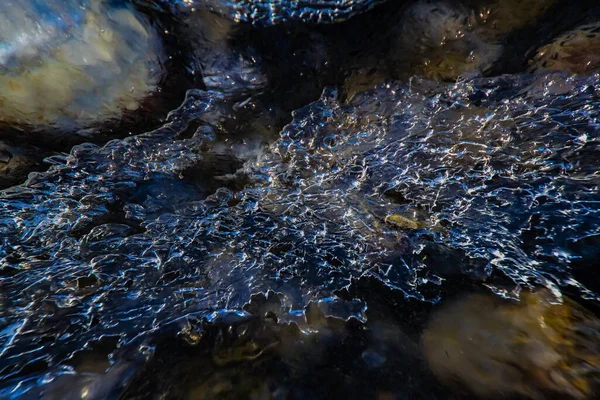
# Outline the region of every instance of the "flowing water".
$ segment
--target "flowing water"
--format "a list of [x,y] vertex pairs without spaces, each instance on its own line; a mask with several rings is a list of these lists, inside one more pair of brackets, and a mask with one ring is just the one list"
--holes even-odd
[[[423,357],[419,338],[433,307],[463,293],[484,292],[512,300],[528,288],[546,288],[558,298],[567,294],[594,312],[600,289],[595,269],[600,251],[600,124],[600,74],[569,75],[570,71],[526,71],[532,50],[599,13],[592,6],[546,5],[520,25],[499,23],[510,17],[492,1],[459,3],[356,1],[137,1],[135,6],[167,34],[172,63],[165,63],[166,74],[180,75],[162,82],[174,97],[187,91],[179,107],[160,115],[170,102],[142,104],[155,120],[137,120],[134,108],[124,123],[93,126],[99,137],[78,130],[71,141],[43,145],[47,171],[31,173],[24,184],[8,187],[0,195],[0,398],[88,399],[135,399],[470,398],[462,389],[444,387],[435,379]],[[55,129],[21,133],[5,128],[12,147],[38,146],[34,135],[61,136]],[[420,45],[409,49],[411,33],[424,31]],[[524,32],[537,33],[526,45],[514,38]],[[555,28],[546,25],[564,10],[569,10]],[[440,44],[437,17],[447,24]],[[541,393],[517,390],[517,394],[533,398]],[[588,399],[573,389],[568,396]]]

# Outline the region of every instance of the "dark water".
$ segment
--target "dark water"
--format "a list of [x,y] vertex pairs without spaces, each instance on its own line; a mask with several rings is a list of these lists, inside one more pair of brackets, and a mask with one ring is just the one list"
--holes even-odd
[[[600,246],[599,139],[600,75],[542,71],[526,73],[531,53],[563,31],[591,21],[598,11],[591,6],[556,3],[523,23],[493,24],[476,20],[488,3],[450,3],[414,9],[411,2],[318,0],[305,2],[197,1],[134,2],[167,34],[170,58],[164,82],[167,100],[150,101],[143,111],[152,117],[131,116],[106,126],[91,141],[77,133],[58,143],[61,132],[48,130],[48,143],[37,142],[33,132],[18,134],[7,127],[4,136],[14,146],[42,146],[51,157],[49,171],[31,174],[26,183],[0,191],[0,398],[56,398],[141,399],[468,398],[464,391],[444,388],[430,372],[420,351],[420,335],[432,309],[447,298],[482,290],[513,298],[516,288],[543,287],[568,295],[595,311],[599,290],[596,269]],[[435,31],[423,28],[449,18],[468,31],[437,44]],[[406,37],[423,38],[418,47],[407,49]]]

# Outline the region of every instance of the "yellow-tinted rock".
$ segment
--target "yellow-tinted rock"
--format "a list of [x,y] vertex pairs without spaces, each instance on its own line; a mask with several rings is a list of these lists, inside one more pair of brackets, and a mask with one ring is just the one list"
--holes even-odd
[[461,75],[469,73],[479,73],[488,69],[500,56],[502,47],[493,43],[484,42],[473,29],[473,23],[470,10],[450,1],[430,1],[423,0],[413,3],[406,9],[398,26],[396,46],[392,53],[397,54],[398,71],[402,74],[415,75],[438,80],[453,80]]
[[579,27],[579,28],[561,35],[553,42],[539,49],[530,64],[529,71],[535,71],[559,70],[572,74],[590,74],[600,70],[600,23],[596,23]]
[[404,229],[413,229],[411,230],[419,229],[421,225],[418,222],[402,216],[398,214],[394,214],[386,217],[385,222]]
[[[125,110],[136,109],[142,100],[156,89],[162,74],[162,47],[158,35],[147,20],[130,7],[109,5],[106,0],[90,0],[79,18],[68,19],[81,5],[78,0],[71,0],[61,3],[50,1],[48,7],[53,7],[51,11],[37,9],[37,5],[29,0],[20,2],[7,2],[0,6],[0,40],[8,43],[9,50],[0,54],[0,122],[19,125],[52,126],[69,130],[84,128],[113,119],[118,119]],[[38,11],[41,15],[39,26],[35,24]],[[21,32],[20,36],[13,31]]]
[[430,79],[448,81],[454,80],[461,76],[470,76],[484,74],[491,70],[506,50],[503,45],[505,39],[512,34],[533,25],[555,4],[557,0],[475,0],[462,3],[448,0],[420,0],[409,4],[402,15],[395,32],[397,39],[391,51],[400,77],[405,78],[415,75]]
[[524,28],[532,24],[557,3],[557,0],[488,0],[486,1],[477,1],[475,9],[475,23],[480,27],[479,29],[481,36],[487,39],[496,39]]
[[565,298],[561,305],[546,289],[532,293],[522,293],[519,302],[506,300],[490,295],[475,295],[460,299],[447,306],[434,315],[423,334],[422,341],[425,357],[433,373],[444,383],[466,388],[482,398],[511,398],[516,395],[531,399],[558,398],[592,399],[598,396],[594,389],[600,381],[600,320],[576,303]]

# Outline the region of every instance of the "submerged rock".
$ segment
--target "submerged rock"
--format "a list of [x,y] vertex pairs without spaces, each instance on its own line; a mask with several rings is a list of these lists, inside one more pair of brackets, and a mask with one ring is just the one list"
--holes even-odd
[[34,146],[15,146],[0,140],[0,189],[21,183],[27,175],[32,171],[43,169],[42,163],[39,156],[44,152]]
[[407,9],[403,15],[397,31],[398,37],[392,56],[397,60],[399,73],[405,76],[415,74],[432,79],[447,80],[453,80],[464,73],[479,74],[488,71],[500,57],[502,48],[499,44],[484,41],[474,27],[474,22],[469,9],[461,4],[442,1],[431,1],[426,0],[413,3]]
[[484,38],[497,40],[512,34],[517,33],[539,23],[544,14],[558,4],[563,0],[466,0],[466,4],[472,6],[474,22],[481,26],[480,33]]
[[532,71],[540,71],[557,70],[566,72],[570,74],[589,74],[597,72],[600,68],[600,23],[595,23],[582,26],[568,32],[556,38],[553,42],[538,49],[537,53],[530,63],[529,69]]
[[157,89],[162,73],[163,50],[159,37],[147,18],[141,15],[131,7],[102,0],[75,0],[43,2],[28,0],[24,1],[5,1],[0,4],[0,110],[0,123],[35,128],[55,128],[61,131],[77,131],[121,118],[124,114],[138,109],[145,98]]
[[504,59],[510,57],[505,53],[517,50],[524,58],[528,43],[532,41],[532,37],[520,38],[521,43],[516,45],[508,40],[511,36],[539,25],[545,14],[557,1],[532,0],[526,1],[468,1],[460,2],[440,0],[419,0],[409,4],[401,15],[397,27],[392,29],[391,34],[397,37],[388,55],[396,65],[398,76],[406,79],[413,75],[439,80],[452,81],[461,76],[475,76],[488,74],[492,70],[501,71]]
[[545,289],[534,292],[521,292],[520,301],[507,300],[491,295],[472,295],[454,302],[437,312],[428,324],[422,338],[425,357],[431,369],[442,382],[465,387],[481,398],[512,398],[517,395],[532,399],[556,398],[591,399],[596,398],[600,386],[600,320],[581,306],[566,297],[561,300]]

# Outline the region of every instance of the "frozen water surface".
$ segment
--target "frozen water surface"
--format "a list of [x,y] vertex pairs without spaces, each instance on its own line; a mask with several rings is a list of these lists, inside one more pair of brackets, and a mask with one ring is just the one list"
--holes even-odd
[[[220,96],[214,92],[192,91],[163,128],[141,136],[112,141],[103,147],[77,146],[66,159],[57,159],[49,172],[32,176],[26,184],[2,193],[2,370],[6,380],[22,375],[32,364],[54,366],[69,358],[73,352],[102,337],[117,336],[122,343],[144,335],[186,315],[209,315],[221,309],[239,309],[257,292],[273,290],[284,295],[292,308],[300,309],[313,300],[328,298],[360,277],[371,276],[389,288],[419,300],[434,301],[445,276],[456,271],[480,280],[497,269],[516,283],[558,287],[573,286],[586,298],[597,296],[577,279],[578,267],[594,263],[594,243],[598,236],[598,175],[595,161],[598,149],[598,77],[572,78],[554,74],[477,79],[446,86],[414,79],[409,85],[390,83],[356,96],[347,104],[337,99],[335,90],[326,90],[321,99],[295,112],[293,120],[269,149],[237,170],[239,163],[218,178],[202,163],[211,156],[210,125],[203,122],[194,138],[182,139],[177,136],[192,120],[217,118]],[[444,262],[429,263],[426,255],[441,247],[457,254]],[[408,229],[385,222],[389,215],[402,215],[418,224]],[[210,193],[209,179],[218,179],[230,185]],[[235,182],[251,182],[243,189]]]
[[183,11],[193,9],[207,9],[220,14],[237,22],[249,22],[254,24],[267,26],[292,21],[313,22],[322,23],[337,22],[347,19],[376,5],[384,2],[386,0],[294,0],[290,1],[282,0],[269,1],[253,0],[160,0],[156,1],[146,0],[134,0],[142,4],[149,4],[155,7],[166,8],[172,10]]
[[[315,28],[298,57],[294,49],[265,54],[265,44],[246,45],[239,32],[255,34],[263,40],[282,37],[276,27],[263,36],[256,28],[288,22],[336,22],[372,8],[378,1],[261,2],[257,1],[135,1],[139,5],[173,13],[198,34],[188,48],[197,59],[200,89],[189,89],[183,102],[157,130],[100,145],[82,144],[46,160],[53,165],[47,172],[31,174],[26,183],[0,191],[0,398],[194,398],[462,398],[460,394],[441,389],[424,366],[418,343],[420,331],[433,304],[482,286],[508,299],[531,287],[544,287],[560,299],[561,292],[595,306],[600,288],[595,277],[600,235],[598,155],[599,146],[600,75],[570,76],[559,72],[478,77],[476,70],[450,84],[415,78],[404,81],[385,80],[367,91],[326,88],[314,102],[299,108],[291,94],[308,97],[327,80],[320,74],[329,62],[342,66],[349,55],[337,59],[329,54],[340,41]],[[288,62],[302,60],[297,75],[274,74]],[[595,317],[582,325],[597,333]],[[359,61],[343,74],[361,73]],[[306,87],[298,76],[318,81]],[[290,122],[273,139],[282,121]],[[482,322],[474,311],[474,330]],[[461,52],[474,42],[459,42]],[[287,107],[297,109],[286,119]],[[541,309],[552,309],[543,298]],[[298,85],[277,80],[280,75]]]

